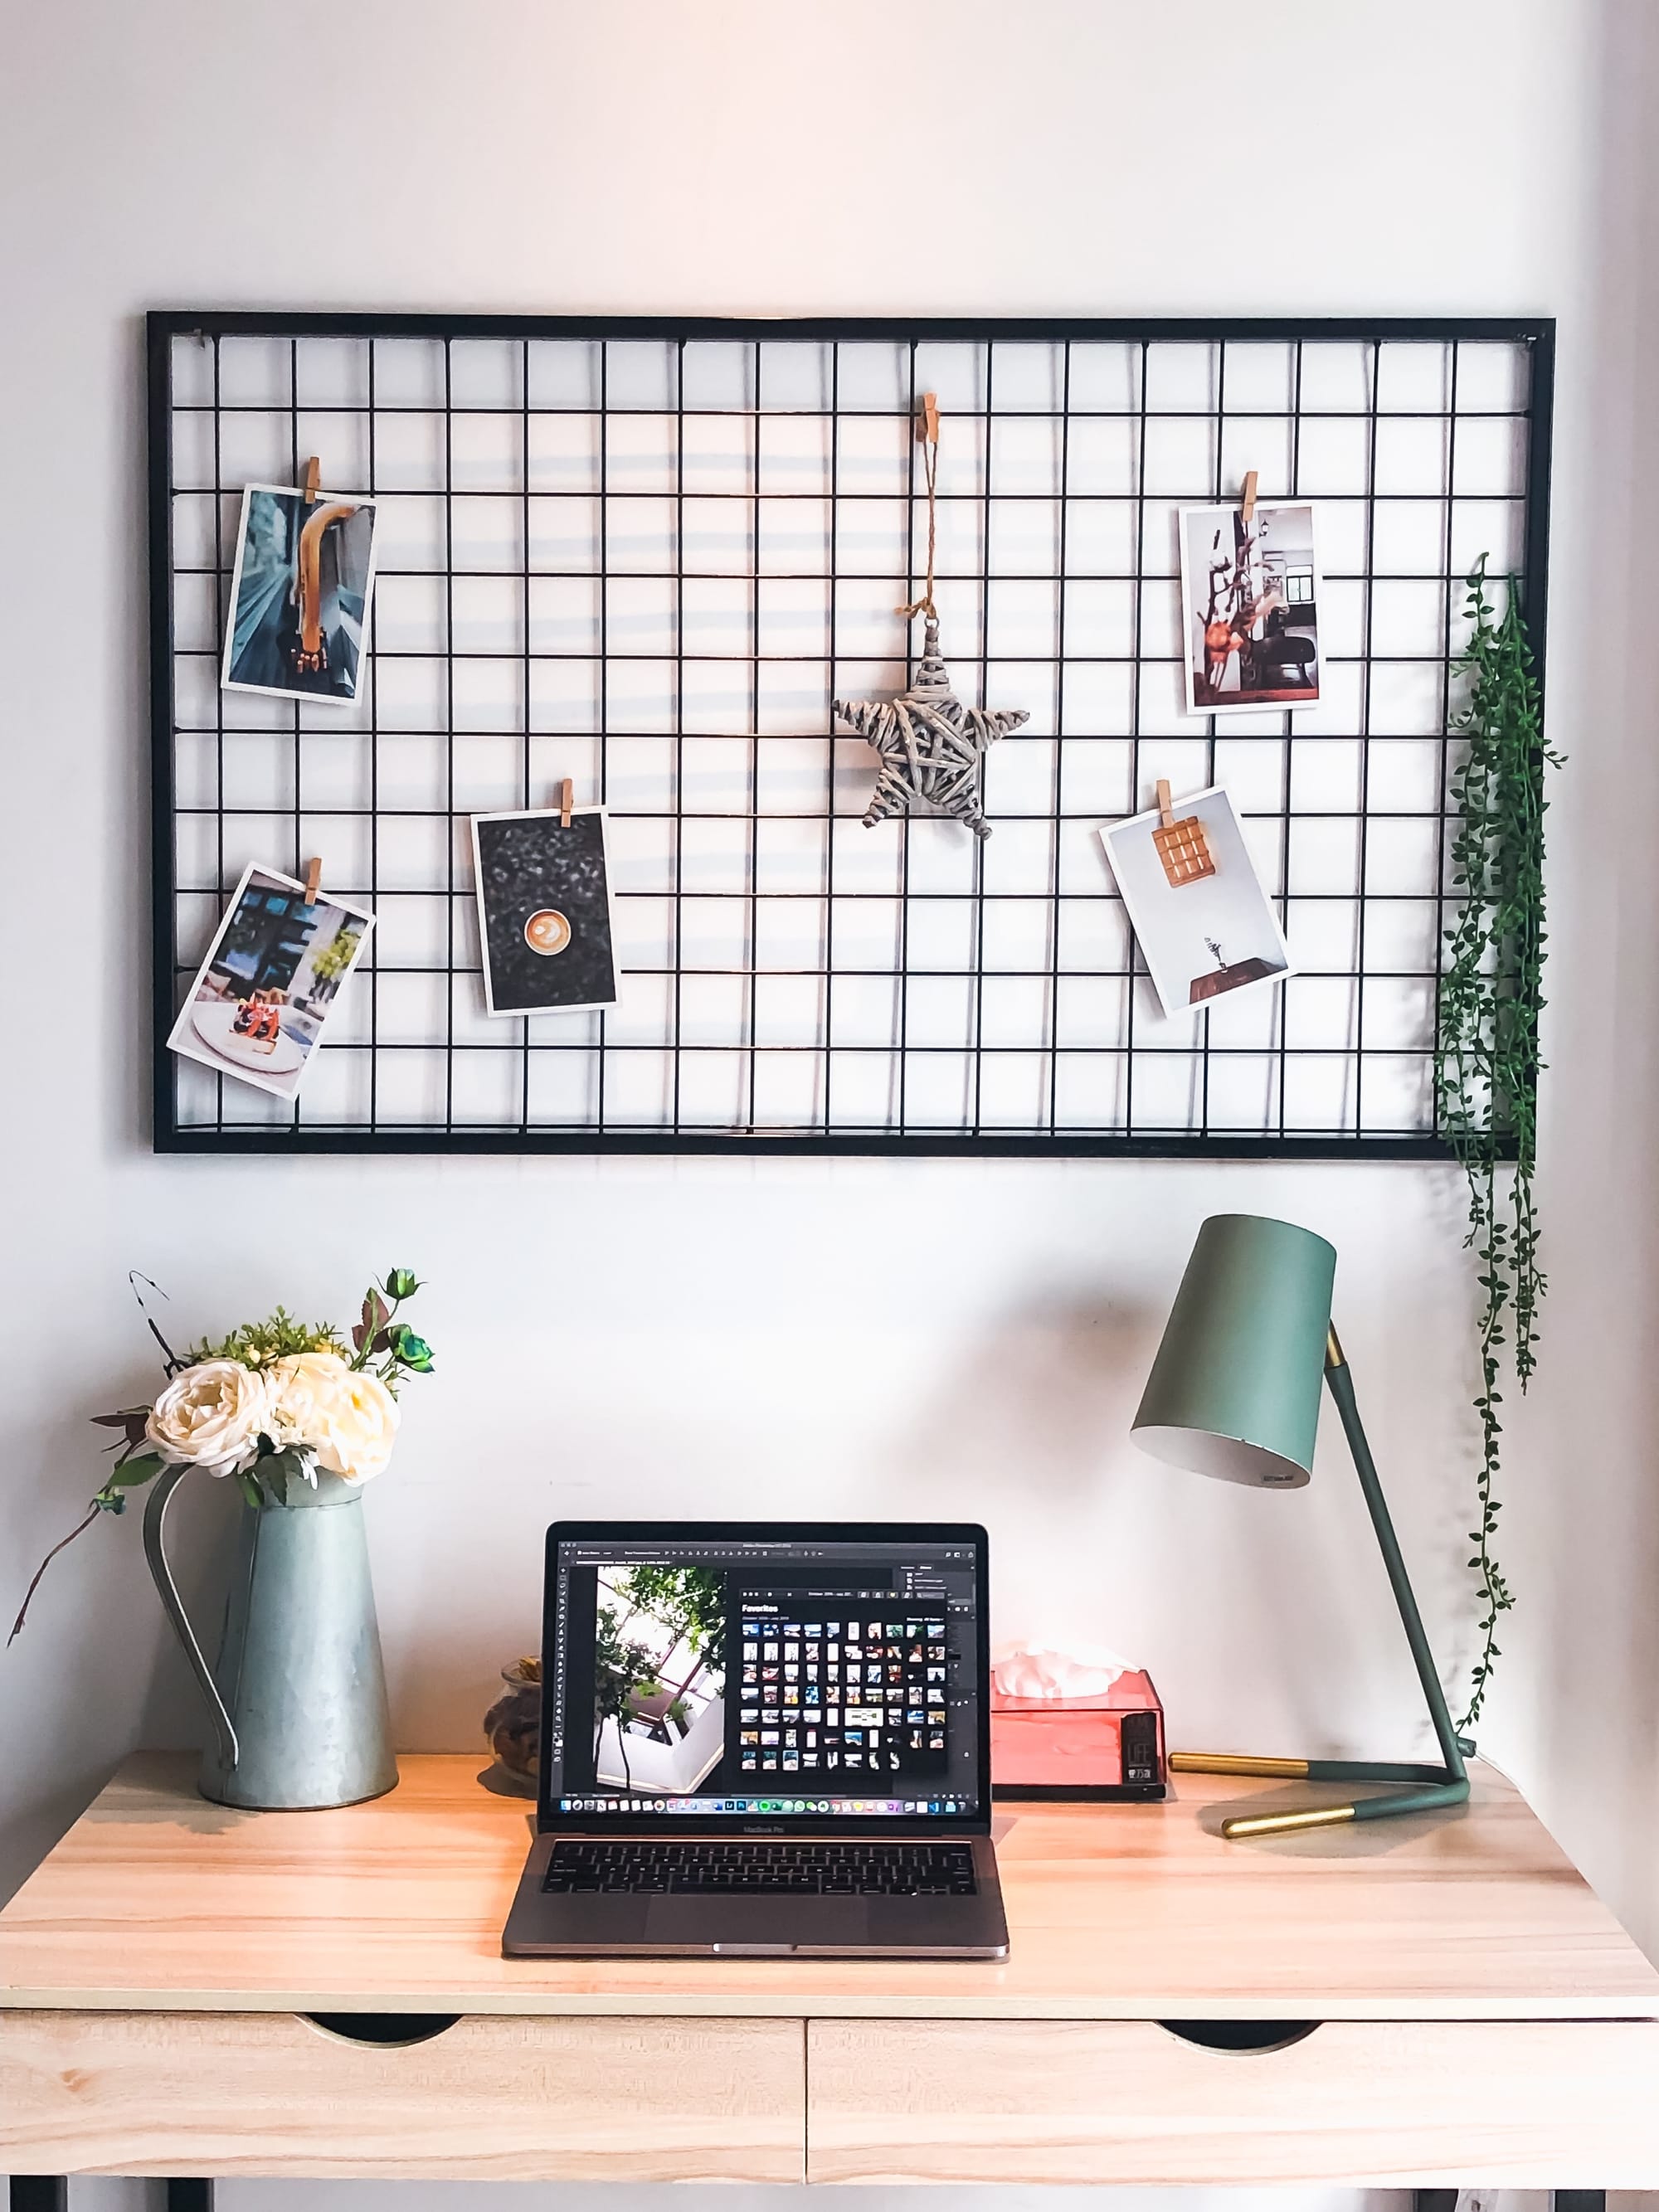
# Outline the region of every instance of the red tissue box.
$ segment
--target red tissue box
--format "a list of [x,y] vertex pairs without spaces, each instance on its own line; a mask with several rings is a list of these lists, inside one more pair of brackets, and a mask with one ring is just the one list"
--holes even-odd
[[1143,1670],[1126,1670],[1103,1695],[1079,1699],[1027,1698],[992,1692],[992,1778],[996,1796],[1034,1800],[1157,1801],[1165,1796],[1164,1716],[1151,1677]]

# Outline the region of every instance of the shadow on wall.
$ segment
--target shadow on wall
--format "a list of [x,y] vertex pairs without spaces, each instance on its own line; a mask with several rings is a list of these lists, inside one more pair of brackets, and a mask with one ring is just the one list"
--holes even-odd
[[[0,1660],[0,1760],[11,1776],[26,1771],[31,1742],[47,1739],[55,1750],[49,1789],[3,1798],[7,1823],[0,1868],[2,1900],[96,1792],[134,1742],[198,1745],[206,1726],[198,1692],[160,1608],[145,1564],[141,1530],[144,1492],[139,1492],[120,1517],[100,1516],[49,1567],[30,1606],[27,1626]],[[92,1412],[115,1403],[135,1403],[156,1387],[154,1375],[53,1420],[32,1437],[31,1482],[9,1494],[0,1545],[7,1571],[0,1598],[7,1632],[35,1566],[48,1548],[73,1528],[103,1477],[102,1433],[89,1425]],[[168,1546],[181,1589],[204,1642],[216,1648],[234,1527],[234,1489],[204,1475],[190,1478],[168,1519]]]
[[[1333,1409],[1322,1411],[1318,1463],[1310,1487],[1276,1494],[1219,1481],[1152,1460],[1133,1444],[1131,1426],[1167,1314],[1163,1304],[1083,1298],[1024,1304],[981,1332],[927,1394],[910,1425],[892,1439],[890,1463],[905,1470],[904,1507],[918,1517],[982,1519],[992,1534],[994,1641],[1032,1635],[1103,1642],[1153,1668],[1171,1712],[1171,1728],[1188,1743],[1237,1729],[1240,1667],[1248,1672],[1252,1748],[1312,1756],[1428,1755],[1432,1739],[1361,1493]],[[1425,1376],[1422,1400],[1361,1395],[1407,1551],[1421,1582],[1443,1681],[1455,1701],[1465,1690],[1470,1614],[1462,1533],[1469,1517],[1470,1435],[1443,1417],[1449,1378]],[[1017,1540],[1021,1516],[1065,1534],[1054,1550]],[[1317,1668],[1298,1662],[1310,1650],[1322,1655]]]
[[912,1431],[896,1438],[890,1456],[907,1470],[905,1508],[918,1517],[951,1519],[979,1510],[974,1501],[1006,1511],[1012,1493],[1063,1506],[1092,1503],[1115,1439],[1126,1437],[1163,1316],[1120,1301],[1046,1301],[1022,1308],[979,1336],[942,1377],[917,1413]]

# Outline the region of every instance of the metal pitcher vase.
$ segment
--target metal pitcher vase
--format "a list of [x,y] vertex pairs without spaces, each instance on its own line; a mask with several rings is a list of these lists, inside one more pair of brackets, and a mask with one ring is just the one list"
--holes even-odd
[[216,1733],[203,1758],[198,1789],[210,1801],[247,1808],[295,1810],[343,1806],[386,1794],[398,1781],[359,1486],[330,1474],[288,1483],[289,1502],[242,1506],[217,1662],[210,1669],[177,1591],[163,1545],[167,1510],[185,1467],[165,1468],[151,1486],[144,1517],[144,1548],[158,1592],[208,1704]]

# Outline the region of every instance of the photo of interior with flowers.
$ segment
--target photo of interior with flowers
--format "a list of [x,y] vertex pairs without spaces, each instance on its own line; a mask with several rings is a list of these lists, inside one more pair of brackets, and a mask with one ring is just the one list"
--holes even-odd
[[1319,586],[1316,547],[1316,509],[1310,503],[1252,501],[1181,509],[1179,518],[1187,710],[1207,714],[1267,707],[1306,707],[1318,704],[1321,690],[1317,623]]
[[374,923],[373,915],[332,898],[308,898],[304,883],[251,864],[245,872],[167,1039],[173,1052],[283,1098],[294,1098]]
[[725,1746],[725,1595],[720,1577],[702,1567],[646,1564],[596,1569],[597,1603],[594,1638],[593,1759],[596,1778],[612,1788],[680,1796],[694,1792],[722,1760]]

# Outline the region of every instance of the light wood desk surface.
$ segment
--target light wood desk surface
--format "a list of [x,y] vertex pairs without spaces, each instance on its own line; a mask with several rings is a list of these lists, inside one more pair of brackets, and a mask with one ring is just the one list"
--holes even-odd
[[[209,1805],[193,1792],[191,1761],[144,1754],[127,1765],[0,1916],[0,2164],[73,2171],[937,2180],[1508,2182],[1516,2185],[1659,2186],[1659,1978],[1502,1777],[1480,1765],[1465,1813],[1231,1844],[1216,1832],[1220,1811],[1285,1787],[1189,1775],[1164,1806],[1006,1807],[996,1826],[1012,1950],[1005,1965],[786,1960],[505,1961],[499,1936],[530,1837],[530,1807],[482,1790],[477,1758],[406,1756],[391,1796],[336,1813],[258,1815]],[[410,2048],[342,2040],[307,2016],[350,2012],[459,2016]],[[1322,2023],[1248,2054],[1194,2044],[1182,2025],[1200,2021]]]
[[336,1812],[259,1815],[207,1804],[192,1790],[193,1760],[149,1753],[125,1766],[0,1916],[0,2006],[166,2009],[390,2009],[566,2013],[1097,2018],[1511,2019],[1659,2016],[1659,1978],[1505,1779],[1479,1765],[1468,1813],[1244,1844],[1223,1841],[1205,1808],[1285,1793],[1285,1786],[1187,1775],[1164,1805],[1008,1806],[996,1820],[1012,1954],[1005,1964],[759,1960],[506,1960],[499,1940],[529,1841],[533,1808],[483,1790],[476,1757],[404,1756],[398,1790],[374,1802]]

